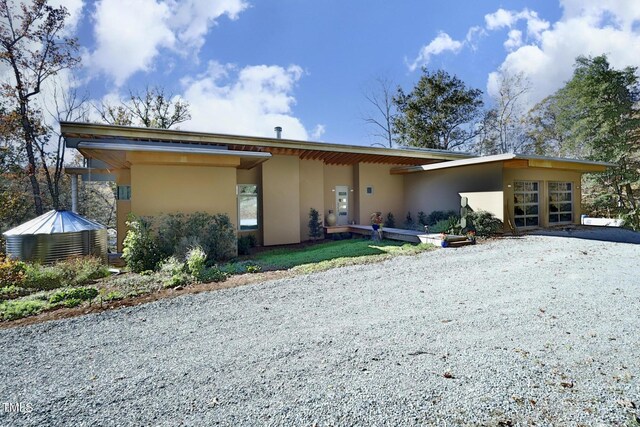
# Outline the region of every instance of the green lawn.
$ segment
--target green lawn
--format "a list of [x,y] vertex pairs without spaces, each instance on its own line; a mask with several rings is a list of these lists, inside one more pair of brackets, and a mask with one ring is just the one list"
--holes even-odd
[[417,244],[388,240],[374,242],[366,239],[353,239],[347,240],[325,242],[299,249],[279,249],[263,252],[252,256],[251,260],[262,266],[264,270],[291,269],[304,272],[319,271],[341,266],[374,262],[394,256],[405,255],[411,255],[434,249],[434,245],[426,244]]

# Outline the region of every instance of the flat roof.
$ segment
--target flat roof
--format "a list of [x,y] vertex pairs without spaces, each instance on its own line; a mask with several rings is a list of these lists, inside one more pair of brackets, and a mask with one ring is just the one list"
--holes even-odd
[[591,172],[603,171],[608,167],[616,166],[612,163],[585,160],[520,154],[510,153],[494,155],[477,157],[467,159],[455,160],[442,163],[414,166],[401,166],[392,168],[391,174],[404,174],[459,167],[517,160],[525,161],[527,167],[552,167],[558,169],[567,169]]
[[470,158],[474,156],[468,153],[440,150],[416,148],[393,148],[371,147],[285,139],[198,132],[178,130],[134,127],[74,122],[60,122],[61,128],[67,147],[78,148],[78,144],[90,142],[99,142],[108,144],[126,141],[135,141],[139,144],[170,143],[177,144],[187,144],[192,148],[195,144],[211,146],[226,147],[230,150],[239,151],[267,152],[273,155],[298,155],[301,159],[321,160],[328,164],[354,164],[359,162],[404,165],[421,165],[446,161]]

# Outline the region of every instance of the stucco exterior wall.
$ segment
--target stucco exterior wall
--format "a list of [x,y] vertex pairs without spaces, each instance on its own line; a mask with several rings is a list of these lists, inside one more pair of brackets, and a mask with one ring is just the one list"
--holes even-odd
[[283,156],[277,155],[262,164],[262,219],[264,246],[300,243],[300,187],[299,158],[295,156]]
[[[359,163],[357,172],[358,185],[356,189],[357,193],[357,200],[359,203],[358,215],[355,219],[358,224],[369,224],[371,213],[381,211],[385,220],[387,213],[391,212],[397,220],[404,217],[406,213],[403,213],[404,205],[404,179],[402,175],[391,175],[389,172],[391,165],[385,165],[365,163]],[[374,193],[366,194],[367,187],[372,187]]]
[[[569,171],[547,168],[536,168],[514,169],[504,168],[503,183],[505,195],[504,212],[505,218],[513,225],[513,181],[535,181],[539,182],[539,216],[540,226],[547,227],[550,225],[548,219],[548,206],[549,202],[548,187],[548,182],[569,182],[573,183],[573,223],[580,224],[581,206],[581,172]],[[509,229],[507,222],[505,220],[505,229]]]
[[[336,195],[334,190],[336,186],[348,186],[350,190],[354,189],[354,168],[350,165],[325,165],[323,166],[324,172],[324,217],[326,218],[329,209],[336,211]],[[355,206],[354,192],[349,191],[349,209],[348,222],[355,220]]]
[[442,211],[451,210],[458,212],[460,208],[460,193],[479,192],[493,192],[502,190],[503,183],[501,162],[488,164],[476,165],[413,173],[404,175],[404,207],[402,215],[395,219],[401,223],[404,219],[407,212],[411,212],[413,218],[417,221],[417,212],[422,211],[426,214],[436,210]]
[[499,219],[504,222],[504,191],[488,191],[486,192],[464,192],[460,193],[460,197],[467,197],[467,202],[469,207],[476,212],[480,210],[490,212]]
[[186,213],[202,212],[227,214],[237,227],[236,178],[236,169],[232,167],[189,166],[139,164],[132,164],[131,169],[131,182],[132,186],[131,209],[135,215],[154,215],[179,212]]
[[324,199],[324,162],[317,160],[299,160],[299,184],[300,204],[299,208],[300,220],[300,240],[303,241],[309,240],[309,232],[308,225],[310,208],[316,209],[320,215],[320,220],[324,221],[325,216]]

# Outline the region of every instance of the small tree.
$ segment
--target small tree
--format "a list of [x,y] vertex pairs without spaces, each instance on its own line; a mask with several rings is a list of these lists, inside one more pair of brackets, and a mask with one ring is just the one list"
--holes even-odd
[[404,224],[405,229],[413,230],[415,223],[411,215],[411,212],[409,211],[406,216]]
[[395,226],[395,218],[393,214],[394,213],[389,212],[384,223],[384,227],[389,228],[394,228]]
[[324,233],[323,226],[322,222],[319,217],[319,213],[315,208],[310,208],[309,215],[309,220],[308,224],[309,232],[309,237],[313,240],[319,239],[319,238],[323,237]]

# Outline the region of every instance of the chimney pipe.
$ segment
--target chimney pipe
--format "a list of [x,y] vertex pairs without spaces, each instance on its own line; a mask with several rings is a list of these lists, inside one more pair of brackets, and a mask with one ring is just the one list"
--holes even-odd
[[278,126],[274,128],[274,129],[276,133],[276,137],[277,139],[281,139],[282,129],[282,127]]

